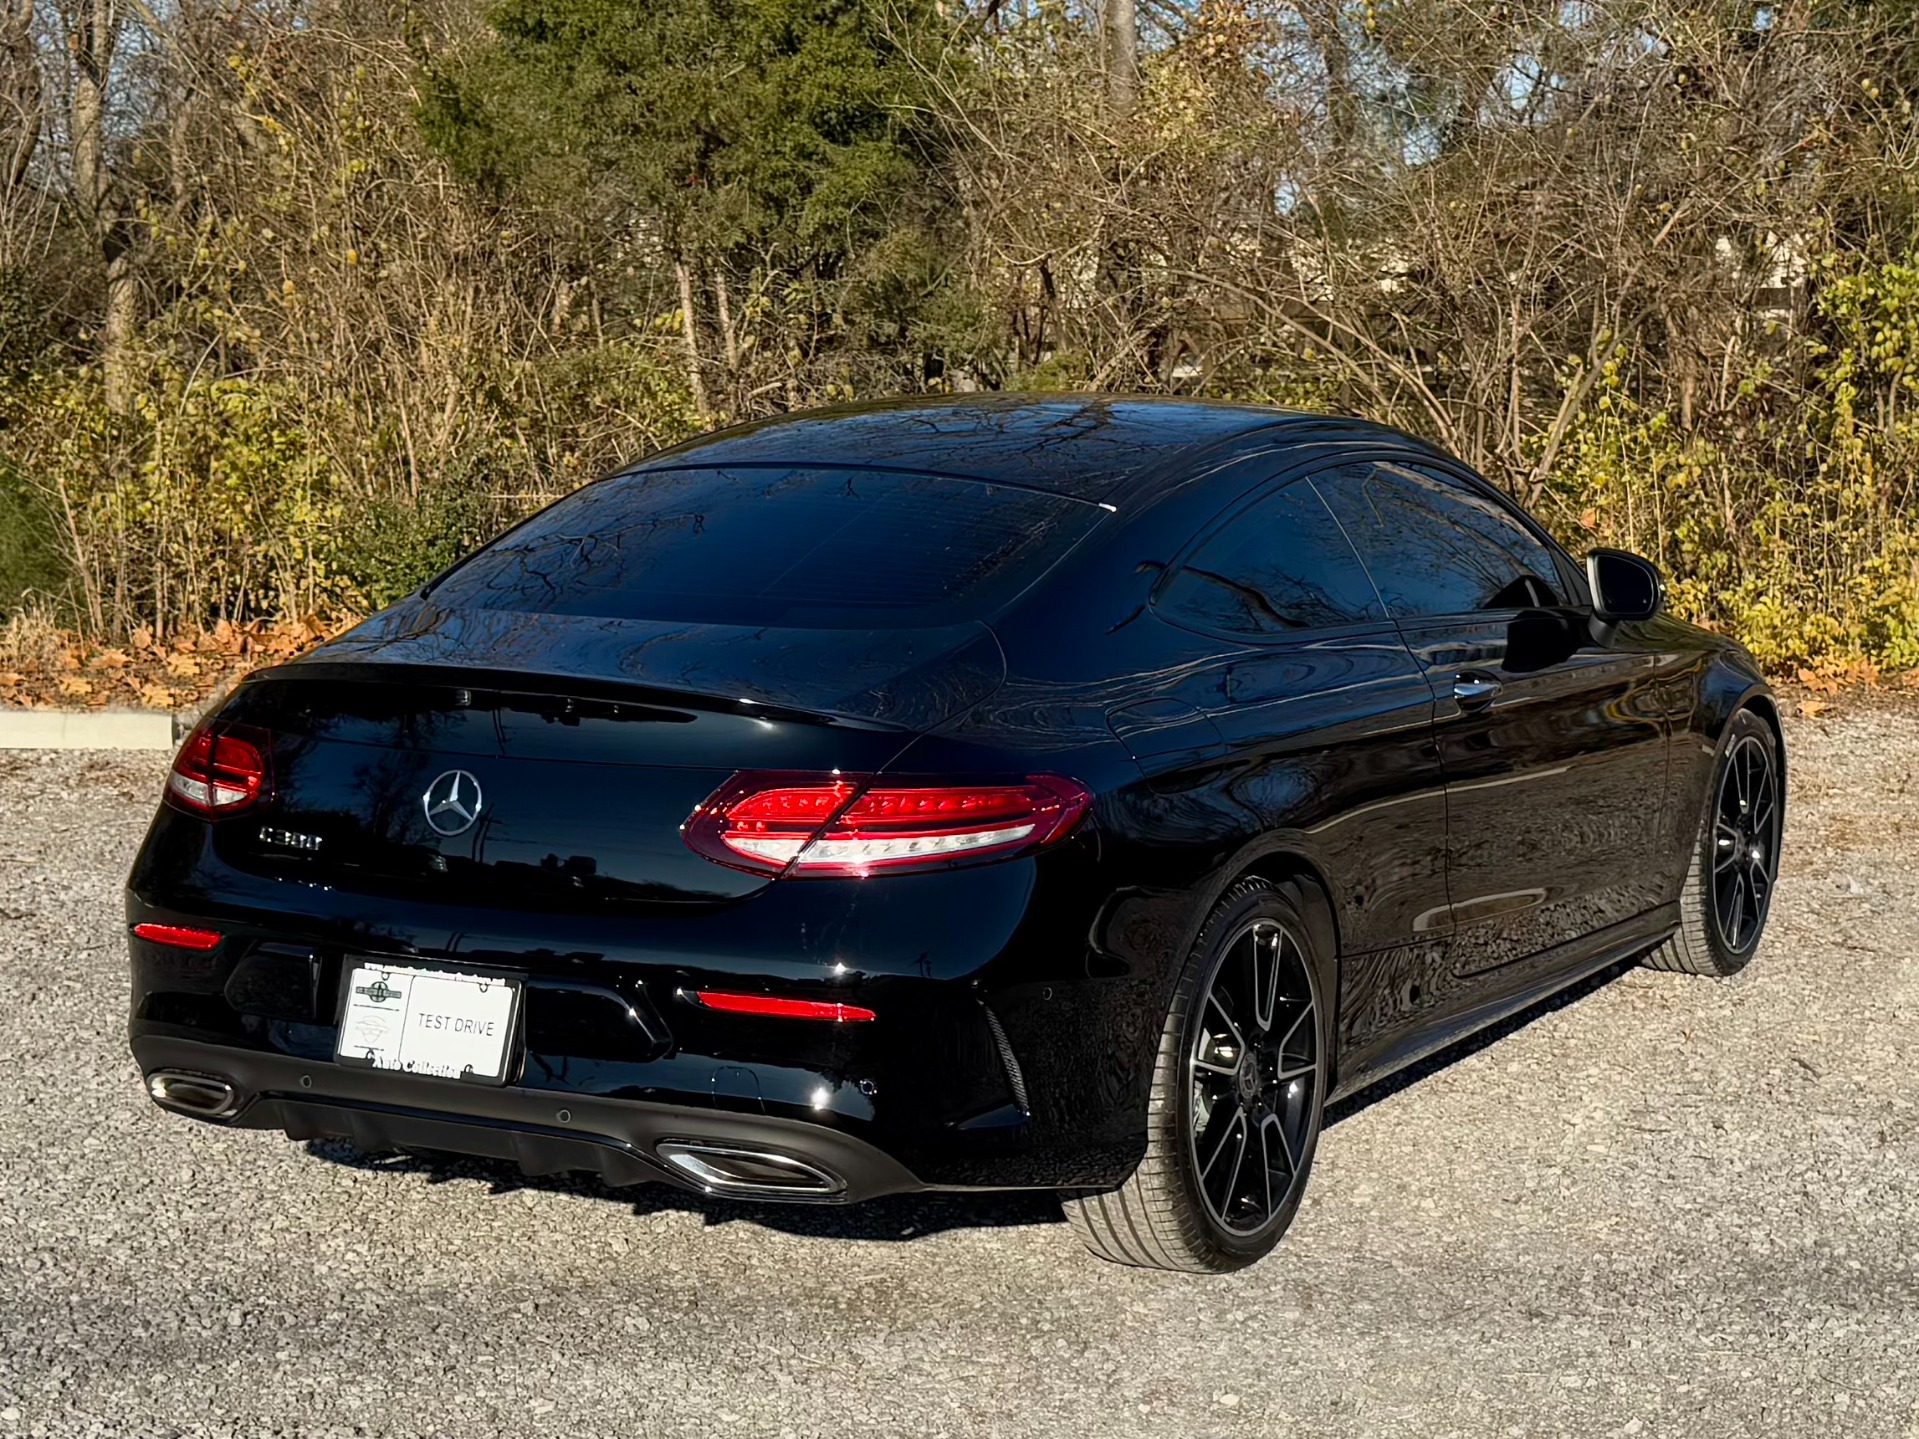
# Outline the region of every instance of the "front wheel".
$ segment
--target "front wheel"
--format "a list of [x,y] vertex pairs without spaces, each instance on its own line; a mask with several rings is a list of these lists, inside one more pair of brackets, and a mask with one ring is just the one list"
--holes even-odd
[[1681,901],[1680,929],[1643,961],[1654,969],[1717,977],[1731,976],[1745,967],[1756,950],[1768,916],[1777,876],[1784,815],[1783,777],[1777,735],[1766,721],[1749,709],[1739,711],[1731,721],[1714,772]]
[[1221,1273],[1252,1264],[1273,1248],[1298,1211],[1319,1135],[1328,1075],[1330,1005],[1322,991],[1323,962],[1304,910],[1309,897],[1296,885],[1251,878],[1234,883],[1210,914],[1183,969],[1162,1034],[1149,1106],[1147,1153],[1135,1173],[1117,1190],[1063,1194],[1066,1216],[1092,1252],[1114,1262],[1186,1272]]

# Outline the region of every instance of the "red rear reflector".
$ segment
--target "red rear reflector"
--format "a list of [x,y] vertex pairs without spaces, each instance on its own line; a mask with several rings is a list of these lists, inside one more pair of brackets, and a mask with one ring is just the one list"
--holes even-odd
[[683,829],[687,843],[705,857],[733,867],[770,873],[855,876],[886,870],[940,868],[981,858],[1002,858],[1065,838],[1092,801],[1089,792],[1073,781],[1054,776],[1033,776],[1015,783],[957,783],[893,777],[869,782],[852,776],[768,772],[739,774],[698,808]]
[[155,923],[138,923],[133,928],[134,935],[149,942],[199,951],[211,950],[221,942],[222,935],[213,931]]
[[694,996],[705,1007],[726,1012],[771,1017],[856,1022],[876,1020],[876,1012],[864,1007],[840,1003],[792,999],[761,995],[711,991],[695,991]]
[[203,725],[191,734],[177,755],[167,781],[167,793],[177,804],[193,812],[215,817],[248,809],[264,797],[270,779],[266,755],[271,747],[267,736],[260,731],[239,727],[229,729]]

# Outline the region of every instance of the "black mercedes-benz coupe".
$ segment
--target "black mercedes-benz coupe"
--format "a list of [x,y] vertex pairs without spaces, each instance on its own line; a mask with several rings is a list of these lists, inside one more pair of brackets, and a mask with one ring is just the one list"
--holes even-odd
[[1774,699],[1740,646],[1666,616],[1654,567],[1607,549],[1576,565],[1522,510],[1449,456],[1401,433],[1352,419],[1167,400],[965,397],[819,412],[723,431],[578,490],[459,563],[414,595],[302,659],[252,674],[185,741],[129,882],[133,1051],[154,1100],[200,1119],[386,1149],[452,1151],[736,1197],[834,1203],[917,1189],[1054,1188],[1090,1248],[1116,1261],[1203,1272],[1243,1266],[1270,1250],[1299,1206],[1328,1102],[1616,962],[1724,976],[1748,962],[1767,918],[1783,822],[1784,755]]

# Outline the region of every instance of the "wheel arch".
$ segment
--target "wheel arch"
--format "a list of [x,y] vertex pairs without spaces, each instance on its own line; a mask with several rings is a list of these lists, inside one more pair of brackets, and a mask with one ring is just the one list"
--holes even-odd
[[1330,1056],[1329,1082],[1336,1085],[1339,1066],[1338,1041],[1342,989],[1338,923],[1327,878],[1319,863],[1302,848],[1288,845],[1281,834],[1268,846],[1251,853],[1242,852],[1216,870],[1211,880],[1196,893],[1192,920],[1177,953],[1182,965],[1218,903],[1234,886],[1247,879],[1259,879],[1278,887],[1289,888],[1300,901],[1300,908],[1311,933],[1326,1022],[1325,1038]]
[[1741,709],[1751,708],[1767,724],[1774,738],[1779,774],[1780,802],[1783,806],[1788,775],[1788,758],[1782,720],[1776,696],[1763,685],[1754,687],[1744,695],[1731,713],[1735,714]]
[[1228,887],[1243,878],[1259,878],[1277,886],[1290,887],[1301,900],[1300,907],[1312,934],[1321,993],[1323,1020],[1322,1041],[1327,1049],[1326,1078],[1329,1094],[1338,1087],[1341,1064],[1339,1040],[1343,989],[1337,918],[1326,878],[1312,859],[1296,849],[1277,849],[1258,856],[1228,883]]
[[1782,791],[1788,774],[1782,719],[1776,697],[1755,666],[1739,652],[1724,649],[1710,658],[1697,678],[1691,714],[1672,732],[1669,752],[1670,802],[1677,805],[1675,829],[1685,838],[1674,858],[1681,876],[1695,835],[1693,824],[1707,800],[1707,792],[1736,715],[1750,708],[1767,726],[1774,738]]
[[1257,878],[1278,885],[1297,883],[1305,899],[1306,918],[1316,931],[1313,936],[1323,958],[1336,969],[1339,955],[1337,919],[1332,906],[1330,887],[1316,863],[1305,854],[1293,849],[1277,849],[1258,856],[1238,870],[1220,888],[1221,893],[1242,879]]

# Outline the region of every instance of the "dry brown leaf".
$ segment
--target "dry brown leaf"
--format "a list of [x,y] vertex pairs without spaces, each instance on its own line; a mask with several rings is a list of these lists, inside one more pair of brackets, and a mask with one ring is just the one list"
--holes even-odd
[[1836,695],[1840,688],[1840,681],[1829,673],[1802,667],[1797,674],[1798,681],[1807,688],[1824,695]]
[[177,698],[174,691],[157,683],[149,682],[139,688],[138,695],[142,704],[154,709],[170,709],[174,707]]
[[136,650],[148,650],[154,646],[155,638],[153,630],[148,625],[141,625],[134,628],[130,636],[130,641]]
[[1815,718],[1821,714],[1833,710],[1836,706],[1831,702],[1826,700],[1809,699],[1800,701],[1798,710],[1803,718]]
[[0,672],[0,687],[13,687],[25,682],[26,676],[17,672]]
[[1599,516],[1597,510],[1589,508],[1583,511],[1579,518],[1580,525],[1586,530],[1595,531],[1599,528]]
[[58,687],[61,694],[75,698],[85,697],[91,693],[93,686],[88,680],[77,675],[66,675],[59,680]]
[[108,649],[100,652],[90,661],[90,667],[96,669],[123,669],[131,663],[131,657],[126,651],[119,649]]
[[307,631],[301,623],[296,622],[282,626],[276,626],[260,638],[259,645],[270,655],[283,658],[292,656],[305,647],[308,639]]
[[168,655],[165,663],[167,671],[175,677],[184,678],[195,676],[200,673],[201,667],[200,661],[190,653],[176,652]]

